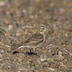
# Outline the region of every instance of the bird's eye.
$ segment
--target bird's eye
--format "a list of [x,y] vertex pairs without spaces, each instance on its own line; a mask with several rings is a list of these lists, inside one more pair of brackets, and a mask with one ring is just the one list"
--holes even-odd
[[43,28],[44,30],[44,27]]
[[41,29],[44,29],[44,27],[41,27]]

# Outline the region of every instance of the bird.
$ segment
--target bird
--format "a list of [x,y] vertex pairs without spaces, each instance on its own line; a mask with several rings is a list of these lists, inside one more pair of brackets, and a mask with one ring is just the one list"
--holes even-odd
[[46,30],[50,30],[48,29],[47,29],[45,25],[40,25],[42,26],[39,26],[37,30],[33,35],[23,42],[23,44],[17,48],[15,49],[18,50],[24,48],[28,48],[30,51],[31,53],[31,50],[35,51],[35,49],[42,46],[45,42],[45,34]]

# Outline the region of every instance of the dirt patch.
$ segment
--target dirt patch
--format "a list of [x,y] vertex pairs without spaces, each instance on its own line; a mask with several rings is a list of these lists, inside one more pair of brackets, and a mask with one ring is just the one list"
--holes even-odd
[[[4,1],[0,1],[0,72],[45,72],[72,72],[72,23],[72,0],[2,0]],[[21,50],[18,52],[12,53],[14,52],[9,49],[14,48],[15,48],[19,46],[29,37],[37,31],[37,27],[42,24],[46,25],[47,28],[51,30],[48,32],[46,32],[46,41],[44,45],[40,48],[37,48],[35,52],[29,53],[29,49],[24,48],[26,49]]]

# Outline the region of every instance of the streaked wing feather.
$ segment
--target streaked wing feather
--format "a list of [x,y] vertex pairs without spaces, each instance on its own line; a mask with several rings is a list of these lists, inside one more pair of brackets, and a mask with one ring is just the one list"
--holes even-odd
[[33,44],[38,42],[42,40],[43,39],[43,35],[39,34],[35,34],[33,35],[23,43],[26,44],[32,44],[33,42]]

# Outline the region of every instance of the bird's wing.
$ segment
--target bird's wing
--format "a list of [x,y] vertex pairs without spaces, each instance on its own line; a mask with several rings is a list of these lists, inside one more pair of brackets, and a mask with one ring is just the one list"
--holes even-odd
[[43,40],[43,35],[41,34],[35,34],[33,35],[28,39],[23,43],[25,44],[34,44],[39,42]]

